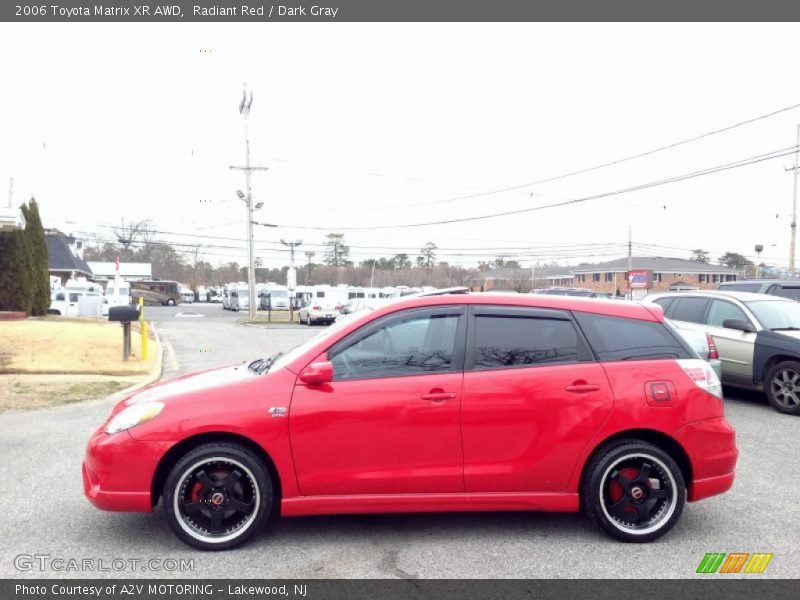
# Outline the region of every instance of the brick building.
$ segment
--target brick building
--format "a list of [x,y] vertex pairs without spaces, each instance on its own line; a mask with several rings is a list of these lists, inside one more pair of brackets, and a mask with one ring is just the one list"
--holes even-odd
[[[689,260],[659,257],[632,257],[632,267],[634,271],[642,271],[647,273],[648,291],[653,292],[676,290],[715,289],[720,282],[736,280],[740,274],[738,270],[719,265]],[[614,294],[618,291],[624,295],[629,291],[627,279],[629,258],[625,257],[610,261],[569,268],[573,278],[573,286]]]
[[[568,267],[544,268],[534,270],[535,280],[532,280],[532,269],[497,269],[481,272],[469,283],[472,291],[506,290],[527,292],[535,288],[567,287],[584,288],[612,294],[620,293],[624,295],[629,291],[627,279],[628,267],[628,257],[605,262]],[[724,266],[688,260],[659,257],[632,257],[633,271],[645,272],[649,292],[677,290],[715,289],[720,282],[736,280],[740,275],[739,271]]]

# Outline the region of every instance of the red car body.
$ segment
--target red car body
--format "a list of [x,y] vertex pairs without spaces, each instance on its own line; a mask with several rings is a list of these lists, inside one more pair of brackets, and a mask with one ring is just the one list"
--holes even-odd
[[682,469],[689,502],[724,492],[732,486],[737,455],[734,430],[724,417],[722,401],[697,385],[676,359],[607,361],[589,360],[576,364],[546,364],[524,368],[438,372],[411,376],[305,383],[299,375],[326,364],[328,350],[360,328],[384,316],[408,310],[443,306],[525,308],[567,311],[662,323],[660,308],[629,303],[543,295],[458,294],[405,299],[352,318],[288,354],[266,374],[256,375],[244,364],[188,375],[150,386],[117,404],[111,417],[134,402],[158,401],[165,404],[158,417],[111,435],[100,426],[89,441],[83,468],[85,494],[97,508],[115,511],[151,511],[158,502],[168,469],[189,449],[210,440],[236,441],[257,452],[272,473],[282,516],[342,513],[506,510],[577,511],[580,505],[580,486],[588,460],[607,441],[626,436],[647,440],[667,449]]

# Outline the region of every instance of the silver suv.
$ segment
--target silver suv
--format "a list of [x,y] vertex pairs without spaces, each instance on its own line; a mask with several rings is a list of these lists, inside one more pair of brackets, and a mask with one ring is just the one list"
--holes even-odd
[[781,413],[800,415],[800,303],[776,296],[743,292],[719,291],[710,292],[680,292],[651,294],[644,298],[644,302],[654,302],[663,308],[666,316],[677,328],[703,331],[711,335],[717,347],[722,364],[722,382],[728,385],[765,391],[771,405]]

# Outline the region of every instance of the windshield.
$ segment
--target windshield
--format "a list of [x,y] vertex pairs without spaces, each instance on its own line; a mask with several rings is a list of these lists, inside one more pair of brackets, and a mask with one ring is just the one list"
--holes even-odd
[[272,365],[276,370],[291,362],[310,348],[326,338],[336,335],[340,330],[351,322],[353,318],[358,318],[369,312],[374,311],[373,307],[364,306],[346,316],[340,316],[334,323],[311,338],[302,343],[286,353],[281,355]]
[[273,290],[269,292],[272,298],[287,298],[288,296],[288,292],[284,290]]
[[792,301],[760,301],[747,302],[748,308],[752,311],[764,328],[768,329],[800,329],[800,304]]

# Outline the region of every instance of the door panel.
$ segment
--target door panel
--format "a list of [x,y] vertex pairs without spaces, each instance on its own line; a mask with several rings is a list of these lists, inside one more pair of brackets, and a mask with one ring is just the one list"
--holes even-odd
[[463,372],[417,376],[339,381],[324,385],[308,386],[299,383],[295,388],[290,409],[290,435],[299,487],[303,495],[464,492],[463,463],[460,427],[460,403]]
[[609,414],[613,405],[612,392],[603,368],[597,363],[578,364],[470,372],[465,373],[462,403],[463,434],[466,490],[470,492],[532,492],[564,490],[587,441]]
[[750,322],[745,312],[731,302],[715,299],[711,304],[706,319],[707,324],[705,329],[713,338],[717,346],[722,365],[723,376],[727,375],[742,376],[752,379],[753,373],[753,363],[756,334],[722,327],[722,323],[727,319],[739,319]]

